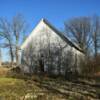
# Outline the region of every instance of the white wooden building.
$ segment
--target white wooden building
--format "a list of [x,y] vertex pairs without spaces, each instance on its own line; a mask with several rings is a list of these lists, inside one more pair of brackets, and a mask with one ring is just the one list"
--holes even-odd
[[57,74],[59,73],[64,74],[65,74],[67,70],[74,71],[76,71],[80,73],[81,71],[80,63],[84,60],[84,55],[81,49],[76,45],[69,40],[63,33],[59,31],[53,26],[45,19],[42,19],[33,30],[31,33],[24,42],[21,46],[21,65],[22,63],[21,69],[25,72],[34,72],[35,70],[39,70],[40,62],[43,68],[42,70],[46,72],[52,71],[50,72]]

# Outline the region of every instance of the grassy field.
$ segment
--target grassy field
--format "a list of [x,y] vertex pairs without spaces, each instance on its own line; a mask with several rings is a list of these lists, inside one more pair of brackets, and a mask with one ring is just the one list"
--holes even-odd
[[0,100],[99,100],[98,94],[100,91],[100,89],[97,87],[93,87],[88,84],[79,83],[75,83],[67,81],[60,79],[54,79],[46,77],[41,77],[34,75],[32,77],[21,75],[22,74],[11,73],[8,68],[0,68]]
[[53,93],[52,91],[48,91],[47,89],[39,87],[38,85],[41,83],[37,82],[34,82],[40,78],[36,78],[36,77],[32,80],[36,80],[34,81],[31,80],[33,79],[27,78],[27,76],[19,76],[22,74],[17,75],[19,74],[12,73],[12,76],[11,73],[9,75],[9,69],[7,68],[0,68],[0,100],[61,100],[65,98],[65,97],[59,94]]

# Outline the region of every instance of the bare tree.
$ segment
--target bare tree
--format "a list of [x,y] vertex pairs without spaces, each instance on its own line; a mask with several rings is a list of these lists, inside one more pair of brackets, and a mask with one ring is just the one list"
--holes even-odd
[[19,56],[18,52],[20,48],[20,43],[22,42],[23,38],[22,36],[26,35],[25,34],[26,28],[27,24],[26,26],[26,21],[25,21],[23,16],[21,14],[17,14],[17,15],[13,17],[12,22],[11,26],[12,25],[11,29],[12,27],[12,31],[15,39],[15,54],[16,62],[17,64],[19,60]]
[[11,29],[11,24],[4,18],[0,18],[0,28],[1,34],[0,35],[3,39],[2,47],[8,48],[9,49],[9,53],[11,58],[11,62],[15,61],[14,60],[13,47],[13,35]]
[[98,54],[100,49],[100,17],[98,16],[93,16],[93,18],[92,23],[93,21],[92,26],[92,31],[93,29],[92,36],[93,46],[94,50],[93,48],[94,52],[94,56],[97,57]]
[[88,17],[82,17],[78,18],[75,18],[67,22],[65,22],[64,26],[65,24],[65,31],[67,35],[70,35],[70,37],[72,40],[73,41],[77,44],[78,44],[79,47],[83,50],[85,54],[88,54],[89,53],[89,49],[91,45],[92,40],[91,39],[91,35],[92,37],[91,32],[91,19]]
[[[81,69],[86,72],[86,70],[92,72],[93,69],[94,71],[94,66],[95,66],[95,69],[97,69],[97,65],[95,65],[93,64],[95,63],[93,62],[98,63],[98,58],[100,51],[100,17],[96,15],[97,16],[83,17],[79,18],[75,18],[67,22],[65,22],[65,31],[67,35],[70,35],[70,37],[74,43],[75,43],[83,50],[86,55],[87,56],[85,61],[84,64],[81,62],[83,66],[82,67]],[[93,65],[91,65],[92,63]]]
[[29,73],[31,74],[34,72],[32,71],[37,72],[36,66],[37,68],[38,64],[38,62],[37,58],[38,60],[37,55],[35,49],[35,45],[33,41],[32,43],[30,43],[27,47],[27,49],[24,49],[22,52],[21,62],[24,68],[27,67],[29,68]]
[[11,62],[14,62],[15,59],[17,64],[19,59],[19,54],[18,54],[20,47],[20,45],[23,40],[23,36],[26,36],[24,35],[25,33],[26,27],[26,23],[22,15],[18,14],[19,15],[14,16],[12,20],[10,21],[8,21],[8,20],[4,18],[0,18],[0,37],[2,37],[3,41],[2,39],[1,47],[6,48],[9,50],[9,54],[11,59]]

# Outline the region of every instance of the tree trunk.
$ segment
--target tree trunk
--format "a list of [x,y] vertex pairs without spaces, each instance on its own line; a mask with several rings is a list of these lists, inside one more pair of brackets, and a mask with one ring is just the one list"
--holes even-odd
[[16,37],[16,49],[15,53],[16,57],[16,61],[17,65],[19,61],[19,57],[18,50],[19,52],[18,43],[19,40],[17,36]]
[[13,63],[14,61],[14,59],[12,47],[10,44],[10,51],[11,63],[11,68]]
[[16,55],[15,53],[16,57],[16,62],[18,65],[19,58],[18,51],[18,47],[16,45]]

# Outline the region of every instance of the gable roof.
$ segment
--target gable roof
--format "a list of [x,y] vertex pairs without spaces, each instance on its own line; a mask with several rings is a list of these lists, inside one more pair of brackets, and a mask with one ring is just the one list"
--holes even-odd
[[45,24],[47,25],[56,33],[66,42],[71,46],[80,51],[81,52],[83,52],[83,50],[76,45],[71,41],[68,39],[69,38],[65,36],[64,33],[63,33],[58,30],[47,21],[49,20],[43,19],[42,19]]
[[[77,50],[83,53],[83,50],[76,45],[70,40],[69,41],[68,37],[66,37],[63,33],[58,30],[52,25],[48,22],[49,21],[43,18],[42,21],[48,26],[56,33],[66,42],[72,47],[73,47]],[[24,41],[25,42],[27,39]],[[27,36],[27,38],[28,38],[28,37]],[[23,45],[23,44],[22,43],[22,45]]]

